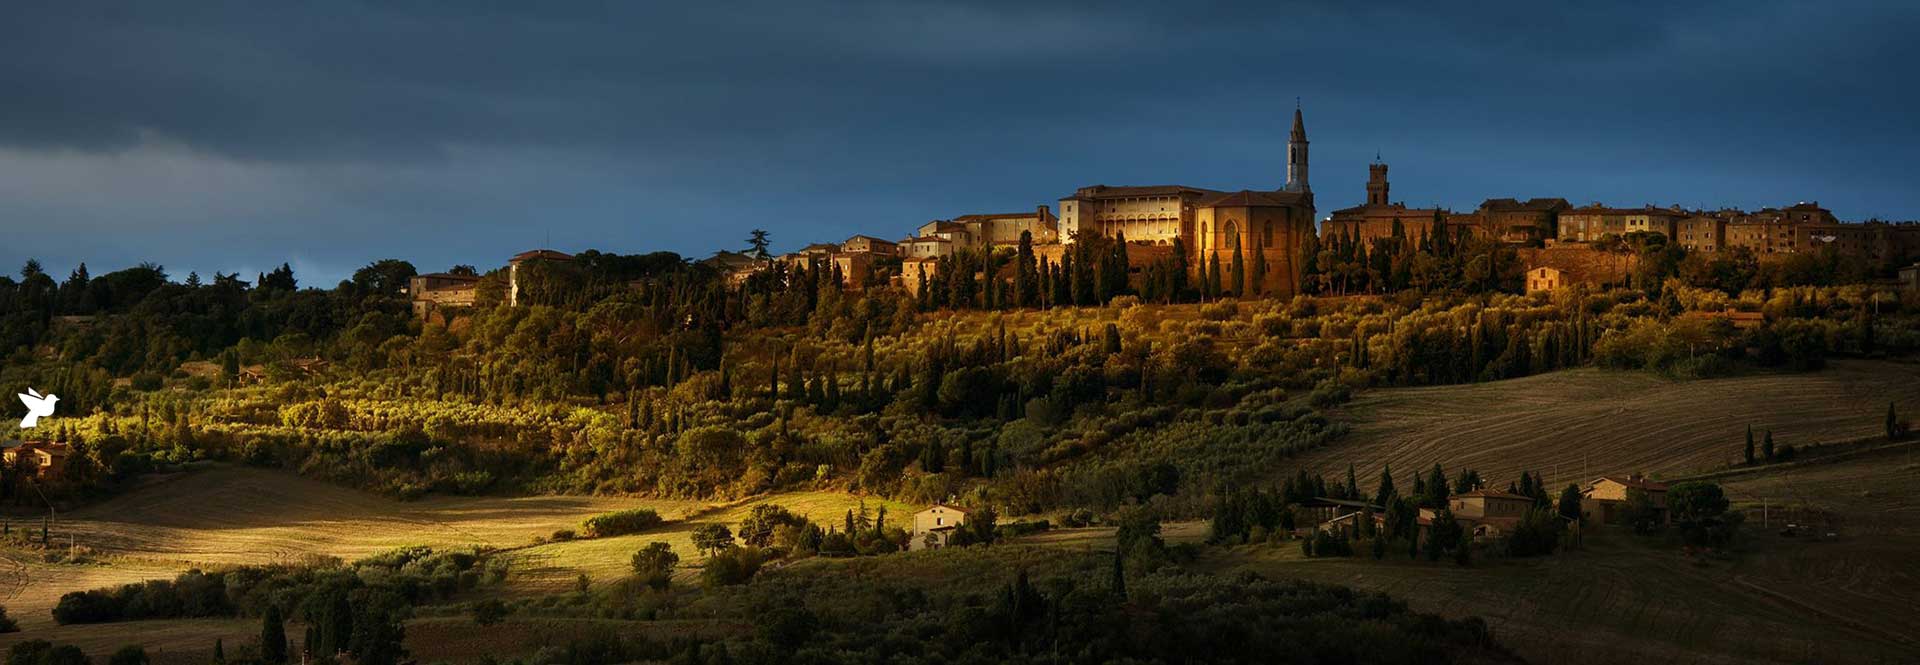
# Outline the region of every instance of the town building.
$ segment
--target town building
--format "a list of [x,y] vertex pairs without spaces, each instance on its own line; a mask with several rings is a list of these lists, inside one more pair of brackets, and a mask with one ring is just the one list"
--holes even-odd
[[1615,524],[1624,521],[1629,500],[1630,492],[1644,493],[1653,507],[1660,514],[1659,521],[1664,523],[1666,519],[1666,499],[1667,485],[1650,480],[1636,473],[1625,476],[1603,476],[1590,482],[1581,490],[1583,514],[1601,523]]
[[1920,292],[1920,262],[1913,265],[1902,268],[1898,271],[1899,281],[1902,287],[1906,290],[1916,292]]
[[945,223],[957,228],[959,237],[964,239],[962,246],[968,248],[1016,245],[1023,233],[1030,233],[1033,244],[1050,244],[1060,241],[1058,219],[1046,205],[1040,205],[1034,212],[962,215]]
[[1657,233],[1668,239],[1674,239],[1677,223],[1690,215],[1678,208],[1660,208],[1652,206],[1637,208],[1614,208],[1596,204],[1583,207],[1566,209],[1558,213],[1558,240],[1562,242],[1595,242],[1607,236],[1621,237],[1636,232]]
[[1681,246],[1691,252],[1716,252],[1726,248],[1726,221],[1718,217],[1703,215],[1694,215],[1682,219],[1676,222],[1674,240]]
[[896,243],[871,236],[863,235],[856,235],[849,238],[841,244],[842,251],[850,253],[863,253],[881,256],[894,256],[899,254],[899,249]]
[[469,308],[474,305],[479,277],[475,275],[447,273],[442,272],[415,276],[409,279],[408,293],[413,312],[418,319],[428,319],[433,313],[459,308]]
[[529,267],[542,264],[569,263],[575,259],[572,255],[550,249],[543,248],[520,253],[510,258],[508,264],[508,302],[510,306],[520,306],[523,290],[522,269],[524,265]]
[[919,236],[902,241],[899,246],[902,257],[908,259],[935,259],[950,256],[955,252],[955,243],[949,239],[937,236]]
[[1297,108],[1288,149],[1288,181],[1278,190],[1246,190],[1231,192],[1181,185],[1121,186],[1098,185],[1083,187],[1060,199],[1059,231],[1062,242],[1072,243],[1076,234],[1095,234],[1110,238],[1123,235],[1130,245],[1170,246],[1178,240],[1186,249],[1188,266],[1195,271],[1217,256],[1222,266],[1230,264],[1235,246],[1242,252],[1243,261],[1251,261],[1252,252],[1261,252],[1268,269],[1266,293],[1289,295],[1296,292],[1298,278],[1293,259],[1303,239],[1313,233],[1314,203],[1307,177],[1308,149],[1302,113]]
[[939,259],[932,257],[917,257],[903,260],[900,273],[898,277],[900,286],[913,296],[918,297],[927,284],[934,280],[938,275]]
[[913,535],[909,544],[909,550],[933,549],[947,546],[956,528],[965,524],[970,513],[967,509],[945,504],[934,504],[915,514]]
[[1532,198],[1523,202],[1513,198],[1499,198],[1484,200],[1472,217],[1472,226],[1477,235],[1495,237],[1504,242],[1519,244],[1538,244],[1557,237],[1558,214],[1572,207],[1564,198]]

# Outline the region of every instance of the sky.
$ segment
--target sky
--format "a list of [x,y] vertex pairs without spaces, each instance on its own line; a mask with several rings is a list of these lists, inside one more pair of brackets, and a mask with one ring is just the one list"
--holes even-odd
[[10,0],[0,10],[0,266],[36,258],[59,277],[84,260],[93,274],[154,261],[179,281],[190,271],[256,273],[289,262],[305,286],[329,286],[377,258],[404,258],[426,273],[465,263],[488,269],[531,247],[634,253],[667,250],[694,257],[743,246],[750,229],[767,228],[780,251],[860,233],[899,239],[924,222],[972,213],[1032,210],[1086,185],[1181,184],[1218,189],[1277,189],[1285,180],[1285,142],[1297,99],[1311,140],[1311,182],[1321,214],[1364,201],[1366,166],[1377,154],[1391,166],[1393,200],[1470,210],[1486,197],[1560,196],[1578,204],[1764,207],[1816,199],[1844,219],[1920,219],[1920,2],[1603,2],[1547,11],[1548,3],[1316,2],[1175,3],[927,2],[220,2],[112,3]]

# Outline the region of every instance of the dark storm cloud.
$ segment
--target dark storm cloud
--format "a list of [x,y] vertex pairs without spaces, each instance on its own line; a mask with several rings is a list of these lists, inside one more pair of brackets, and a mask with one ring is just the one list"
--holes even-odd
[[[0,23],[0,181],[0,229],[30,224],[69,228],[12,251],[121,263],[148,258],[209,267],[237,260],[203,248],[211,237],[236,238],[248,265],[277,263],[294,243],[332,274],[401,246],[425,266],[474,261],[545,240],[624,251],[710,251],[761,225],[791,245],[860,231],[893,237],[925,218],[1044,204],[1079,184],[1157,181],[1228,187],[1277,186],[1285,121],[1296,97],[1305,97],[1322,210],[1350,205],[1376,148],[1394,164],[1396,198],[1466,207],[1489,195],[1563,195],[1578,201],[1761,205],[1816,196],[1845,216],[1917,216],[1908,158],[1920,142],[1912,115],[1918,17],[1912,7],[1787,2],[1605,3],[1547,10],[1536,3],[1098,3],[476,3],[9,3]],[[118,234],[135,249],[101,248],[101,234]]]

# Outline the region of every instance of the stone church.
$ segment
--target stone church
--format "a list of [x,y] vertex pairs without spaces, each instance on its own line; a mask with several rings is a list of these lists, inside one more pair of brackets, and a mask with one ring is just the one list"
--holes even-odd
[[1072,195],[1059,200],[1059,227],[1063,241],[1072,242],[1075,233],[1112,237],[1123,232],[1129,244],[1171,245],[1177,237],[1187,252],[1188,265],[1195,271],[1216,255],[1224,271],[1231,263],[1234,250],[1239,250],[1251,281],[1252,252],[1261,252],[1267,267],[1262,292],[1283,296],[1297,293],[1300,281],[1296,263],[1297,248],[1315,233],[1313,195],[1308,182],[1308,144],[1301,110],[1296,108],[1287,153],[1287,178],[1283,187],[1275,190],[1224,191],[1181,185],[1121,186],[1098,185],[1080,188]]

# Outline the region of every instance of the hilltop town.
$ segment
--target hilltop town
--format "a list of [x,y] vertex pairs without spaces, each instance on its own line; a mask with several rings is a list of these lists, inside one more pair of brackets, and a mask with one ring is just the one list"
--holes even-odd
[[[1109,239],[1123,246],[1129,282],[1137,287],[1160,265],[1202,282],[1209,271],[1243,262],[1253,267],[1245,282],[1223,286],[1222,294],[1287,298],[1313,289],[1307,283],[1324,247],[1357,247],[1362,256],[1432,243],[1435,237],[1490,239],[1511,247],[1525,268],[1525,291],[1544,291],[1579,284],[1597,288],[1629,284],[1631,264],[1620,260],[1624,249],[1667,242],[1693,253],[1746,255],[1767,263],[1825,253],[1917,286],[1920,280],[1920,236],[1920,222],[1842,221],[1815,200],[1749,211],[1735,209],[1693,210],[1678,205],[1623,207],[1594,203],[1576,206],[1559,197],[1488,198],[1472,211],[1412,207],[1392,199],[1387,163],[1370,164],[1364,202],[1319,217],[1309,177],[1309,145],[1303,112],[1296,108],[1288,143],[1286,179],[1278,189],[1228,191],[1190,185],[1084,186],[1057,200],[1057,209],[1044,203],[1024,212],[971,213],[925,222],[897,241],[860,233],[839,242],[816,242],[778,257],[756,249],[717,252],[700,262],[722,272],[736,287],[774,264],[828,272],[849,292],[891,287],[918,298],[928,283],[951,270],[960,255],[1026,252],[1042,274],[1061,265],[1075,241]],[[417,314],[473,305],[478,273],[419,274],[410,285]],[[510,258],[508,272],[527,262],[571,260],[567,253],[539,248]],[[1016,265],[1001,261],[1002,278],[1009,278]]]

